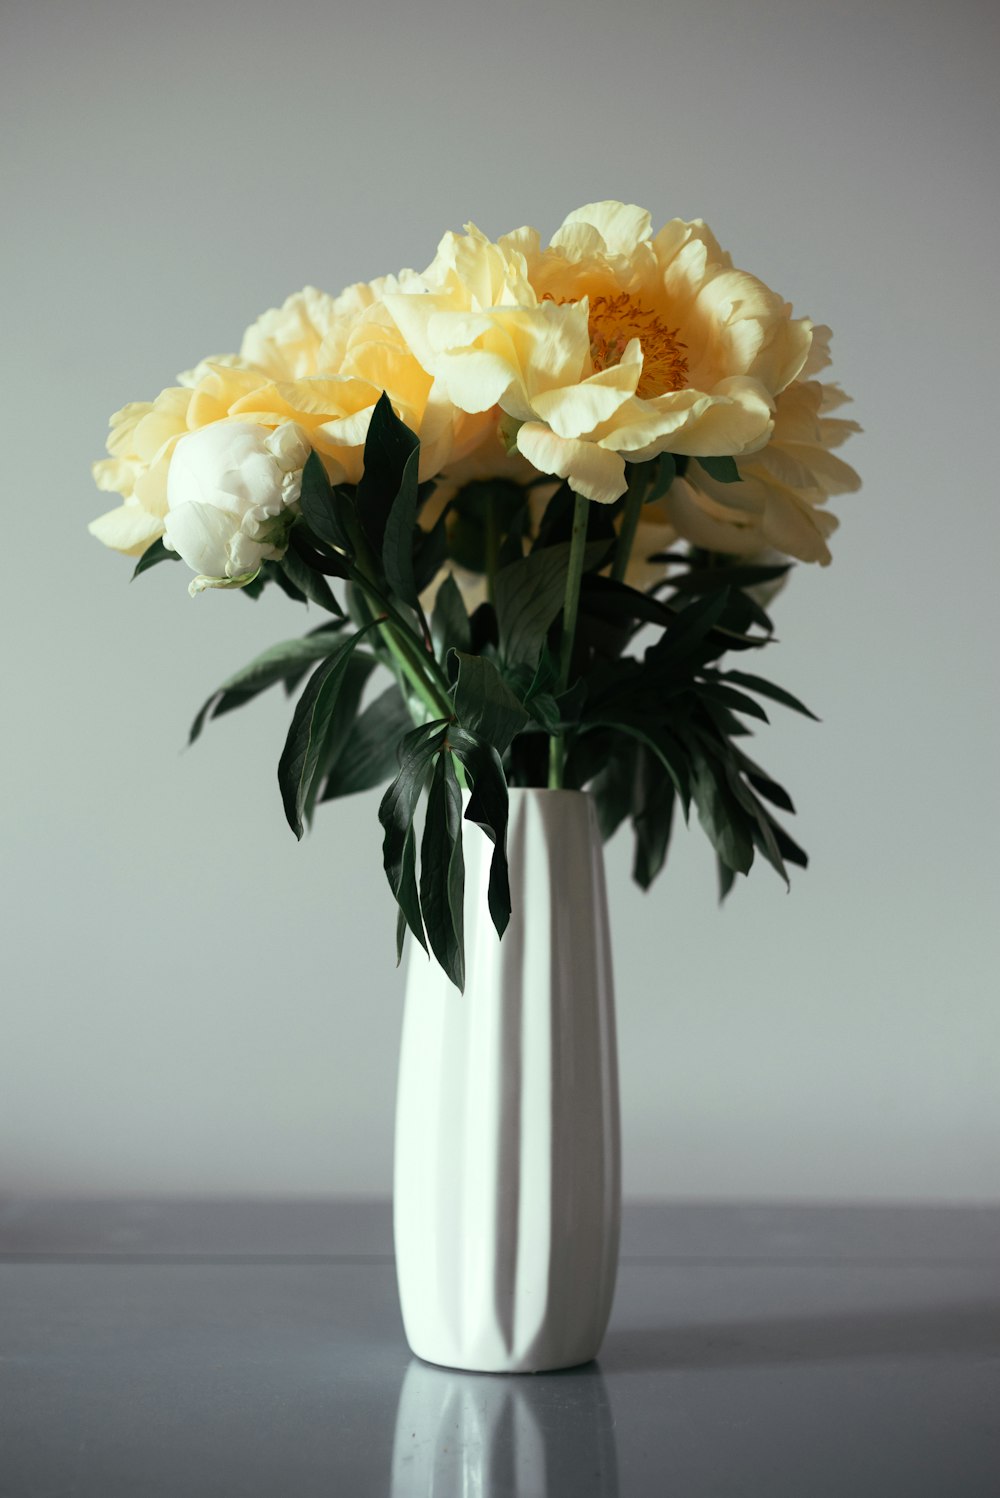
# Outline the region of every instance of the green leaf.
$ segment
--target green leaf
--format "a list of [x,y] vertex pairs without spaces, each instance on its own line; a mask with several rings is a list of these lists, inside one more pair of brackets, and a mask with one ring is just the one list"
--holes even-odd
[[647,659],[655,659],[657,665],[667,664],[674,666],[692,657],[705,639],[718,624],[726,610],[731,592],[726,588],[719,592],[693,601],[678,613],[660,641],[647,654]]
[[461,795],[451,755],[443,752],[435,763],[429,790],[420,861],[420,905],[429,944],[444,972],[460,991],[464,989],[464,863],[462,845],[462,808]]
[[726,783],[724,771],[717,770],[708,756],[696,752],[693,757],[694,765],[692,791],[700,822],[720,859],[732,870],[746,874],[752,866],[754,851],[750,820]]
[[403,483],[404,472],[411,455],[419,446],[417,437],[396,415],[387,394],[383,392],[373,410],[364,450],[364,471],[357,488],[357,513],[366,536],[376,555],[381,557],[388,518]]
[[417,540],[417,514],[419,499],[418,466],[420,457],[419,446],[415,446],[405,464],[400,484],[386,521],[382,551],[382,562],[389,587],[396,596],[415,609],[419,603],[414,573],[414,547]]
[[[497,572],[494,582],[495,604],[499,628],[500,651],[506,665],[524,664],[535,667],[548,632],[563,607],[570,550],[570,543],[561,543],[532,553]],[[587,545],[584,557],[584,568],[588,569],[601,561],[607,553],[607,543],[599,541]]]
[[[773,624],[766,611],[751,593],[740,588],[731,588],[729,595],[729,602],[721,623],[722,627],[738,635],[748,635],[752,625],[757,625],[768,635],[773,634]],[[749,639],[740,641],[740,647],[759,644],[760,641]]]
[[478,738],[491,744],[502,758],[513,739],[529,722],[529,714],[503,678],[494,663],[485,657],[455,651],[458,664],[458,678],[454,693],[455,709],[459,724]]
[[678,611],[660,602],[650,594],[638,590],[620,581],[598,574],[591,574],[583,579],[581,589],[581,612],[597,617],[654,623],[666,628],[673,627],[678,617]]
[[537,534],[532,550],[546,549],[559,542],[560,535],[569,536],[575,504],[574,493],[566,480],[551,495],[538,526]]
[[727,754],[721,761],[729,787],[735,798],[747,813],[750,819],[750,835],[755,846],[789,886],[789,878],[776,840],[773,833],[770,817],[766,809],[743,780],[734,756]]
[[680,796],[687,817],[692,792],[690,769],[687,755],[682,745],[669,730],[661,724],[632,721],[625,719],[599,719],[587,724],[585,732],[589,732],[592,728],[609,728],[633,739],[647,748],[661,765]]
[[399,890],[396,895],[398,908],[397,913],[396,945],[397,949],[397,968],[401,962],[406,929],[410,926],[423,948],[427,951],[416,876],[416,841],[412,822],[406,833],[402,853]]
[[397,685],[393,684],[363,710],[354,721],[341,750],[330,770],[321,797],[324,801],[357,793],[376,787],[394,775],[398,769],[398,751],[401,740],[413,726],[409,711]]
[[805,869],[808,865],[808,857],[804,850],[794,841],[783,827],[776,821],[771,818],[771,826],[779,849],[785,862]]
[[740,474],[735,460],[729,455],[719,457],[700,457],[696,460],[708,475],[717,482],[728,483],[740,481]]
[[742,773],[758,794],[788,813],[794,814],[795,809],[791,798],[785,788],[776,782],[741,750],[734,748],[734,758]]
[[315,806],[320,797],[321,786],[328,782],[329,772],[338,759],[357,719],[358,709],[362,694],[372,672],[378,663],[372,654],[356,650],[348,659],[345,678],[337,696],[320,752],[316,769],[304,806],[304,820],[311,825]]
[[533,695],[527,703],[531,718],[549,735],[553,736],[558,734],[562,723],[562,718],[558,702],[555,697],[548,693],[540,693]]
[[380,802],[379,819],[384,831],[383,844],[383,863],[389,885],[410,929],[423,947],[427,950],[415,882],[411,883],[406,842],[411,835],[414,815],[430,764],[445,742],[448,730],[448,720],[441,719],[422,725],[406,735],[399,746],[399,771]]
[[130,582],[154,566],[165,561],[177,561],[181,560],[179,553],[166,547],[161,538],[153,541],[142,554],[133,571]]
[[342,626],[337,622],[301,638],[288,640],[271,647],[225,681],[220,688],[207,699],[194,720],[189,735],[189,744],[196,742],[208,718],[215,718],[243,705],[268,687],[298,674],[303,664],[327,657],[336,647],[336,634]]
[[528,493],[523,486],[498,479],[470,482],[464,485],[451,501],[449,522],[448,551],[453,561],[467,570],[481,574],[494,571],[522,554],[522,536],[529,519],[527,507]]
[[428,532],[418,527],[415,534],[414,561],[414,580],[418,596],[429,586],[445,564],[448,557],[448,541],[447,526],[448,508],[447,505]]
[[634,746],[632,740],[616,733],[610,727],[589,728],[576,734],[569,745],[564,768],[564,788],[569,789],[582,789],[593,786],[596,780],[608,766],[612,758],[622,753],[634,753]]
[[766,723],[770,722],[766,712],[755,699],[726,685],[719,681],[713,679],[700,682],[696,688],[698,695],[719,703],[734,711],[746,714]]
[[508,790],[500,758],[492,745],[483,742],[463,729],[452,726],[449,732],[449,744],[465,770],[471,793],[465,816],[467,820],[479,826],[494,843],[488,887],[488,904],[497,934],[502,937],[510,918],[511,904],[506,848],[508,816]]
[[350,579],[352,571],[349,559],[343,551],[334,548],[315,534],[301,515],[294,523],[289,537],[290,547],[311,570],[325,577],[335,577],[346,580]]
[[788,692],[772,683],[753,674],[731,670],[719,674],[722,680],[735,682],[765,697],[808,717],[817,722],[822,721],[798,699]]
[[[603,765],[589,783],[589,789],[595,800],[600,832],[603,840],[608,841],[632,811],[636,770],[637,748],[634,741],[616,739],[614,752],[605,757]],[[596,735],[586,735],[583,739],[596,738]]]
[[306,595],[291,578],[284,569],[281,562],[276,560],[269,560],[263,564],[261,571],[267,576],[268,580],[276,584],[283,593],[297,603],[306,604],[308,600]]
[[726,585],[735,588],[748,588],[779,579],[789,573],[792,563],[768,565],[725,564],[708,567],[693,567],[683,575],[667,578],[665,585],[677,592],[705,593]]
[[344,683],[351,654],[367,631],[361,630],[323,661],[310,678],[296,708],[278,767],[278,779],[287,821],[298,839],[304,832],[304,813],[312,792],[313,781],[321,765],[322,753],[340,691]]
[[350,522],[353,500],[349,490],[343,487],[332,488],[319,455],[313,450],[304,466],[299,501],[300,511],[313,534],[326,544],[345,552],[353,553]]
[[665,779],[648,749],[644,748],[638,752],[633,788],[633,811],[632,820],[635,837],[635,850],[632,876],[642,889],[647,890],[660,872],[665,862],[672,829],[676,792],[670,780]]
[[452,648],[458,653],[469,652],[471,645],[471,631],[469,618],[461,592],[452,574],[448,573],[438,589],[431,617],[431,628],[432,638],[441,658],[445,657]]
[[716,854],[716,860],[719,888],[719,896],[720,904],[725,901],[735,882],[736,875],[732,869]]
[[324,576],[310,567],[294,549],[290,547],[281,559],[278,564],[285,576],[308,600],[335,615],[343,618],[343,610],[333,594]]
[[656,467],[654,477],[645,498],[644,503],[652,503],[666,496],[677,474],[677,465],[674,456],[669,453],[661,453],[656,461]]

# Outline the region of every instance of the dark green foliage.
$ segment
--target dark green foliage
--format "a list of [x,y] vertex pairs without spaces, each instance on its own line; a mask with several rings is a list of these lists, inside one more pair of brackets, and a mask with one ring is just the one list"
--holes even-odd
[[[550,628],[563,608],[570,545],[562,542],[544,549],[535,551],[499,571],[495,579],[495,605],[499,628],[499,646],[502,659],[509,666],[525,664],[533,668],[537,663]],[[586,570],[598,565],[607,554],[607,546],[600,541],[587,545],[584,564]]]
[[153,541],[140,557],[133,571],[131,581],[154,566],[165,561],[176,561],[180,560],[179,554],[175,551],[168,549],[160,538]]
[[502,936],[510,917],[511,906],[506,851],[506,836],[508,817],[508,801],[507,784],[500,758],[495,748],[467,731],[453,727],[449,736],[451,748],[464,769],[471,793],[465,819],[478,825],[494,842],[488,891],[488,904],[497,933]]
[[404,736],[399,747],[399,772],[380,802],[379,817],[383,830],[383,863],[390,887],[408,926],[422,946],[426,947],[414,869],[414,841],[413,822],[418,802],[432,763],[446,739],[448,723],[441,719],[419,727]]
[[325,575],[307,562],[293,544],[278,564],[285,578],[301,597],[338,616],[343,617],[343,611],[333,594]]
[[417,607],[418,595],[414,570],[414,544],[419,498],[418,478],[419,448],[415,446],[404,464],[399,487],[386,520],[382,549],[382,563],[388,587],[401,601],[413,607]]
[[325,746],[332,730],[338,698],[346,680],[351,654],[367,631],[361,630],[335,649],[312,675],[296,707],[278,768],[278,779],[287,821],[299,839],[303,836],[305,817],[314,800],[313,783],[323,766]]
[[196,742],[208,718],[216,718],[246,703],[270,686],[300,674],[304,665],[329,656],[337,643],[337,634],[343,625],[339,622],[322,626],[320,630],[302,638],[285,641],[271,647],[225,681],[219,689],[209,697],[195,718],[189,734],[189,743]]
[[396,416],[387,395],[383,393],[373,411],[364,449],[364,473],[357,487],[356,511],[367,542],[376,556],[381,556],[389,517],[403,485],[408,463],[418,446],[417,436]]
[[727,483],[739,481],[740,475],[736,462],[732,457],[725,456],[721,457],[701,457],[696,460],[708,475],[717,482]]
[[338,755],[331,765],[320,800],[324,801],[353,794],[377,787],[393,776],[398,768],[399,743],[412,726],[412,718],[398,686],[392,685],[364,709],[353,722]]
[[454,694],[455,707],[458,723],[470,733],[492,745],[500,756],[506,752],[512,740],[528,722],[529,714],[500,673],[496,665],[489,658],[454,652],[459,668]]
[[462,595],[452,575],[448,573],[438,589],[431,617],[431,629],[433,642],[441,658],[446,658],[452,650],[467,653],[471,650],[472,642],[471,624]]
[[[397,949],[408,928],[460,989],[464,981],[464,821],[492,840],[488,909],[500,935],[512,913],[507,862],[508,786],[559,784],[592,792],[604,838],[628,823],[634,840],[633,876],[646,889],[665,865],[678,807],[687,821],[692,804],[716,855],[722,898],[759,855],[786,880],[788,865],[805,866],[806,856],[774,817],[794,810],[790,796],[744,749],[752,727],[769,722],[762,700],[813,716],[793,695],[752,672],[725,669],[724,657],[771,646],[771,621],[759,600],[789,569],[683,547],[660,558],[669,569],[658,586],[643,592],[607,575],[622,527],[635,522],[636,500],[657,501],[694,462],[719,483],[740,479],[731,457],[695,459],[665,454],[629,474],[629,493],[614,504],[587,507],[585,537],[572,488],[556,483],[541,516],[527,489],[504,481],[467,483],[424,529],[420,519],[432,485],[419,483],[420,445],[383,395],[372,413],[359,485],[332,485],[315,453],[304,468],[300,504],[282,560],[265,562],[247,595],[273,583],[298,602],[314,602],[333,616],[319,631],[271,648],[229,679],[205,702],[191,729],[192,742],[208,720],[242,706],[274,683],[300,693],[278,770],[286,818],[298,837],[320,803],[389,783],[380,804],[385,872],[398,908]],[[562,633],[575,513],[583,573],[573,651],[565,650]],[[487,600],[469,614],[462,590],[446,564],[483,576]],[[138,562],[136,574],[175,556],[156,542]],[[376,664],[395,678],[367,703],[366,691]],[[422,594],[436,581],[434,602],[427,619]],[[412,726],[423,705],[431,720]]]
[[462,810],[461,795],[451,755],[442,754],[437,757],[431,777],[420,859],[420,906],[426,932],[435,956],[448,977],[462,991],[465,979],[463,909],[464,887],[464,864],[462,842]]

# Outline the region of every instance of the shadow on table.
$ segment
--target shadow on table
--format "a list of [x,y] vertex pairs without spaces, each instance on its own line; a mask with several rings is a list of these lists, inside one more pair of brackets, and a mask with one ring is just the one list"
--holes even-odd
[[596,1363],[557,1373],[532,1375],[470,1374],[432,1366],[414,1358],[407,1370],[399,1397],[393,1448],[391,1498],[412,1498],[416,1494],[434,1494],[436,1498],[465,1498],[471,1494],[519,1493],[558,1498],[580,1491],[598,1498],[619,1498],[619,1485],[614,1423],[604,1379]]
[[790,1316],[641,1328],[609,1330],[601,1351],[601,1363],[608,1373],[636,1371],[705,1370],[775,1365],[789,1365],[872,1358],[924,1358],[942,1355],[1000,1353],[1000,1301],[986,1300],[946,1304],[938,1307],[921,1306],[816,1315]]

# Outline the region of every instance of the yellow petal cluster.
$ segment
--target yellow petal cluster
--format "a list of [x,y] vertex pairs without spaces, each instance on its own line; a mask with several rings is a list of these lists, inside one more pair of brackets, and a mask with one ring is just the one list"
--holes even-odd
[[419,296],[389,293],[385,302],[423,367],[440,382],[453,404],[471,413],[497,407],[516,424],[516,447],[536,470],[568,479],[576,491],[596,501],[613,502],[626,488],[625,461],[642,462],[666,450],[681,454],[740,455],[764,446],[772,430],[775,397],[801,373],[809,353],[812,330],[807,319],[792,319],[790,306],[756,278],[735,268],[704,223],[674,220],[654,235],[649,213],[631,205],[602,201],[572,212],[544,250],[535,229],[523,228],[493,243],[471,224],[464,235],[447,234],[422,279],[428,290]]
[[121,494],[124,503],[91,523],[91,533],[115,549],[137,556],[163,533],[167,504],[167,475],[174,448],[182,435],[218,421],[241,421],[272,429],[291,421],[303,429],[334,482],[357,482],[362,473],[364,445],[374,405],[386,391],[398,415],[421,438],[421,479],[433,478],[451,459],[460,459],[482,440],[485,425],[495,427],[495,419],[472,416],[452,404],[410,350],[384,303],[385,293],[412,294],[420,284],[411,271],[351,287],[335,298],[309,287],[259,318],[244,336],[239,354],[205,360],[152,402],[131,404],[112,417],[107,458],[93,467],[98,488]]
[[805,560],[825,562],[835,519],[824,506],[830,495],[858,488],[857,475],[833,451],[857,426],[835,413],[847,397],[818,376],[829,362],[829,330],[792,316],[790,305],[750,273],[737,269],[703,221],[672,220],[654,234],[650,215],[638,206],[607,200],[571,212],[548,244],[528,226],[493,241],[473,226],[444,236],[429,267],[350,286],[336,298],[309,286],[258,318],[242,338],[239,352],[205,360],[150,402],[129,404],[112,416],[107,458],[93,467],[98,486],[123,500],[89,527],[106,545],[137,555],[164,532],[169,464],[180,437],[214,422],[241,421],[272,429],[294,421],[336,482],[358,482],[371,413],[382,392],[421,441],[421,479],[439,478],[445,495],[470,478],[566,479],[578,493],[598,502],[614,502],[627,487],[627,467],[667,452],[686,457],[734,456],[742,481],[715,483],[695,460],[662,501],[643,509],[629,581],[652,581],[658,570],[647,559],[679,537],[714,550],[744,555],[770,549]]
[[684,477],[676,479],[658,509],[681,537],[696,545],[724,553],[750,555],[769,549],[803,561],[827,564],[831,560],[827,540],[839,522],[825,507],[829,496],[858,490],[860,477],[835,451],[850,435],[861,430],[857,423],[836,414],[849,399],[837,385],[814,378],[829,362],[829,328],[816,327],[811,357],[802,377],[777,395],[773,432],[766,446],[739,460],[740,482],[717,483],[698,464],[690,464]]

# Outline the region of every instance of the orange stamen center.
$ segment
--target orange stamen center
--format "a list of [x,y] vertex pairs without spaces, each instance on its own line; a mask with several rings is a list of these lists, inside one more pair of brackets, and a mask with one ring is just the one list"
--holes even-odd
[[653,311],[626,292],[613,296],[597,296],[591,301],[589,323],[591,357],[595,373],[619,364],[630,339],[639,338],[643,359],[643,366],[636,393],[644,399],[685,388],[688,382],[688,360],[683,351],[687,346],[678,340],[678,329],[670,330]]

